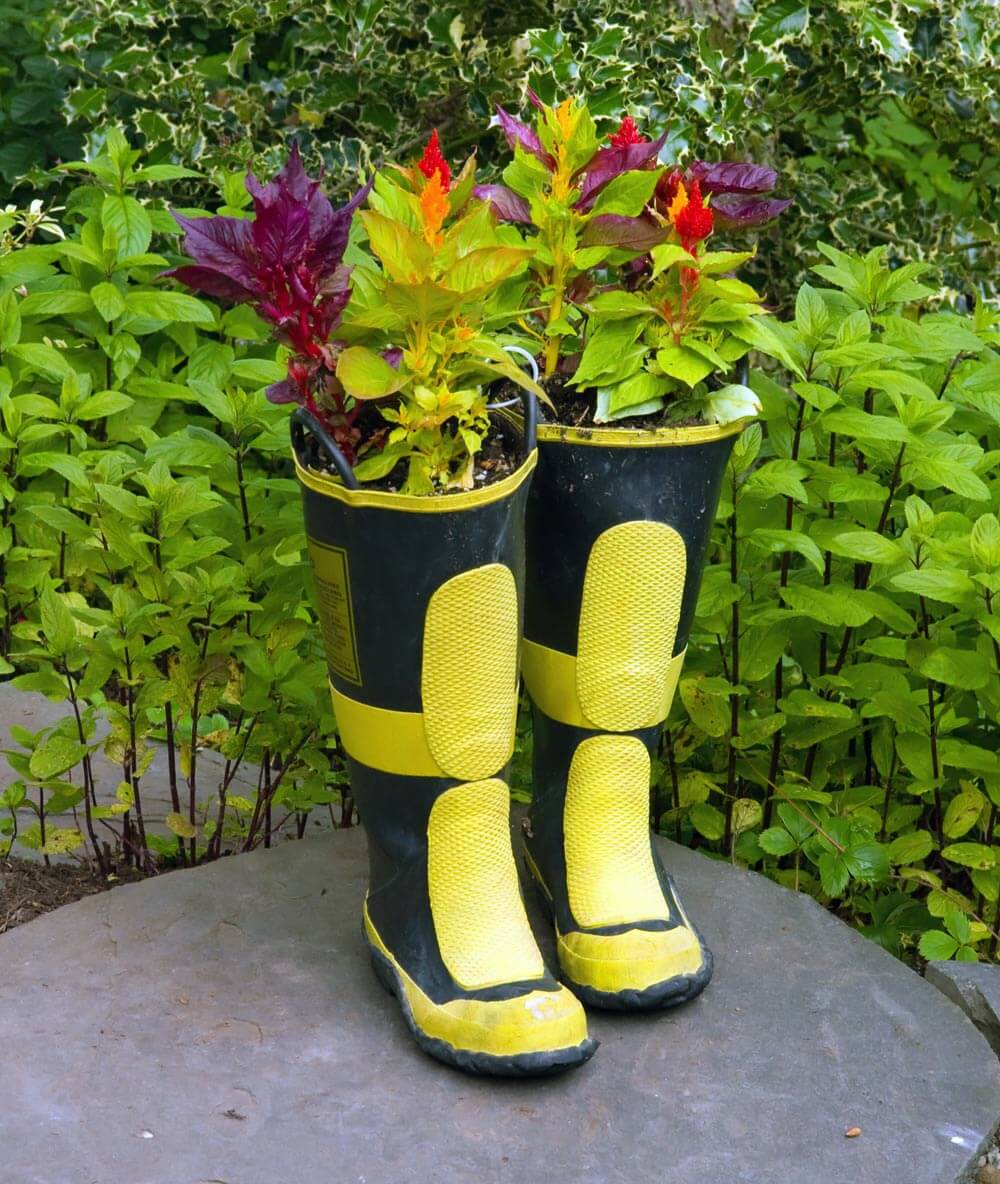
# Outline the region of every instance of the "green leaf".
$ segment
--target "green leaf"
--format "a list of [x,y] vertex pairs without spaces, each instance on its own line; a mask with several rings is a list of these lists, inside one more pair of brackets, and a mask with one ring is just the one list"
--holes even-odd
[[630,369],[638,370],[646,350],[639,348],[634,367],[623,367],[623,355],[633,345],[643,326],[643,322],[637,318],[600,321],[589,335],[578,367],[572,379],[574,385],[583,387],[600,384],[601,379],[612,376],[620,381],[628,376]]
[[885,416],[873,415],[856,408],[845,408],[825,414],[823,423],[827,430],[841,434],[866,440],[889,440],[899,442],[911,442],[913,437],[909,430],[897,420]]
[[189,819],[177,812],[171,812],[166,814],[164,821],[170,831],[181,838],[189,839],[197,837],[197,826],[191,823]]
[[45,739],[32,753],[29,763],[29,767],[32,777],[40,781],[50,780],[64,773],[78,764],[87,750],[86,745],[64,735],[56,734]]
[[812,691],[800,688],[792,691],[780,701],[782,710],[789,716],[795,716],[821,718],[852,719],[855,714],[848,705],[819,696]]
[[648,316],[651,310],[649,302],[642,294],[618,290],[600,293],[591,299],[588,306],[598,323],[609,320],[628,318],[639,316]]
[[[654,410],[661,405],[662,396],[666,394],[671,385],[669,380],[644,371],[640,372],[613,386],[599,389],[607,392],[607,411],[616,415],[623,413],[639,414],[639,408]],[[601,421],[595,414],[595,422]]]
[[981,569],[988,572],[1000,568],[1000,522],[995,514],[989,513],[979,517],[973,526],[970,537],[972,556]]
[[769,318],[756,317],[733,327],[732,332],[740,339],[757,350],[777,359],[799,379],[804,380],[805,374],[790,349],[790,340],[791,328]]
[[956,906],[951,906],[944,912],[945,929],[961,944],[968,942],[971,935],[971,926],[967,917]]
[[656,351],[656,363],[664,373],[685,383],[688,387],[693,387],[716,369],[713,363],[694,350],[684,346],[669,345]]
[[850,879],[850,870],[845,856],[839,852],[825,852],[820,858],[818,862],[822,887],[825,894],[831,898],[839,897],[844,891]]
[[352,346],[341,353],[337,361],[337,376],[347,392],[356,399],[380,398],[399,390],[406,381],[407,376],[389,364],[378,354],[364,346]]
[[730,723],[728,703],[721,697],[708,693],[704,687],[702,678],[681,678],[679,688],[682,701],[694,723],[705,733],[716,738],[725,735],[729,728]]
[[645,170],[631,169],[613,178],[600,192],[592,208],[593,214],[613,214],[635,217],[641,213],[651,198],[662,173],[662,169]]
[[63,379],[71,368],[66,358],[53,346],[40,343],[25,343],[10,347],[7,351],[8,355],[19,359],[35,370],[50,378]]
[[906,865],[920,862],[930,853],[934,845],[933,839],[929,832],[924,830],[919,830],[897,837],[889,846],[889,856],[891,863],[899,865]]
[[825,411],[835,406],[840,400],[840,395],[828,387],[814,382],[800,381],[792,384],[792,390],[797,394],[807,403],[818,411]]
[[905,468],[904,473],[911,481],[918,477],[920,487],[932,489],[943,487],[967,499],[977,501],[987,501],[990,497],[989,489],[982,479],[964,465],[956,461],[938,456],[921,455],[912,458]]
[[725,817],[718,809],[705,802],[697,802],[690,808],[689,817],[692,825],[697,832],[711,841],[716,841],[722,838],[725,832]]
[[899,543],[875,532],[862,530],[844,532],[833,536],[838,554],[854,559],[884,565],[892,565],[903,561],[907,554]]
[[191,296],[181,293],[157,290],[138,290],[129,292],[125,298],[127,311],[135,315],[161,321],[197,324],[213,326],[215,322],[215,314],[209,305]]
[[89,312],[92,307],[91,297],[86,293],[78,290],[59,289],[52,291],[31,293],[22,299],[19,305],[19,313],[25,318],[75,314]]
[[939,758],[942,764],[974,772],[995,773],[1000,765],[1000,761],[995,752],[953,737],[943,737],[938,744]]
[[876,883],[887,878],[890,868],[890,861],[888,849],[885,845],[874,841],[866,841],[852,844],[844,854],[844,858],[850,873],[857,880],[864,883]]
[[152,233],[152,223],[149,215],[139,201],[129,195],[105,194],[101,215],[104,230],[103,245],[119,260],[145,253],[150,244]]
[[978,843],[965,842],[951,844],[944,847],[941,852],[942,858],[965,867],[983,870],[988,870],[996,865],[996,853],[994,849]]
[[992,661],[975,651],[936,645],[933,650],[917,664],[918,671],[923,677],[946,685],[968,690],[981,690],[995,680],[996,676]]
[[924,568],[900,573],[891,577],[890,583],[899,589],[942,602],[959,605],[971,594],[975,591],[975,586],[970,578],[961,571],[935,568]]
[[[818,337],[824,332],[830,320],[830,312],[820,293],[807,283],[802,283],[799,288],[796,299],[795,310],[796,325],[802,334],[809,337]],[[835,401],[837,397],[833,392],[829,392]]]
[[231,368],[232,375],[238,380],[259,387],[280,381],[286,376],[286,367],[274,359],[262,358],[245,358],[234,361]]
[[653,280],[669,268],[679,265],[691,267],[693,262],[691,254],[681,246],[671,243],[665,243],[654,247],[650,253],[653,265],[651,276]]
[[62,453],[44,451],[29,453],[22,459],[22,472],[39,474],[54,471],[75,487],[85,490],[88,486],[88,480],[85,468],[77,457]]
[[809,7],[800,0],[778,0],[757,14],[751,32],[755,41],[764,46],[774,46],[805,32],[809,23]]
[[959,947],[959,943],[948,934],[940,930],[933,929],[925,931],[921,936],[918,945],[919,954],[929,961],[945,961],[951,959]]
[[967,833],[977,823],[985,804],[985,798],[978,790],[968,789],[960,792],[950,801],[946,809],[943,824],[944,834],[950,838],[959,838]]
[[809,616],[825,625],[858,627],[867,623],[873,615],[872,610],[856,600],[847,590],[821,589],[803,585],[793,584],[781,590],[782,599],[792,608]]
[[101,282],[91,289],[90,296],[98,312],[105,321],[112,322],[125,312],[126,308],[125,300],[119,288],[115,284],[108,282]]
[[789,551],[802,555],[821,576],[823,572],[824,563],[822,552],[813,540],[801,532],[779,529],[758,529],[751,532],[748,542],[771,553],[778,553]]
[[103,418],[127,409],[133,405],[134,400],[122,392],[111,390],[105,390],[94,394],[83,401],[76,409],[76,419],[85,421]]
[[771,855],[782,856],[789,854],[795,850],[797,845],[792,835],[782,827],[774,826],[763,830],[758,837],[759,844],[764,851]]

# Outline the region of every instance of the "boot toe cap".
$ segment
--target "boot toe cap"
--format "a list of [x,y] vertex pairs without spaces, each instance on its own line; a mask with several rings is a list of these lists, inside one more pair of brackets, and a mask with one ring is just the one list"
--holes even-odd
[[573,985],[611,996],[645,994],[667,997],[674,993],[690,997],[698,991],[687,989],[694,984],[704,985],[711,970],[710,960],[697,934],[685,925],[665,930],[628,929],[619,933],[572,932],[558,935],[559,961],[566,976]]

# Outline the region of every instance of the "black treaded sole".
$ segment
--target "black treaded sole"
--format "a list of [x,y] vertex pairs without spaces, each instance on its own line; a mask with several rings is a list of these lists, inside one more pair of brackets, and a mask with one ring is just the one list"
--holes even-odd
[[420,1048],[434,1058],[450,1066],[472,1074],[521,1078],[556,1075],[583,1064],[592,1057],[599,1043],[591,1037],[575,1047],[502,1057],[457,1048],[444,1041],[428,1036],[418,1028],[395,968],[387,957],[374,947],[365,935],[369,948],[373,969],[381,985],[398,1000],[409,1031]]
[[[615,1012],[664,1010],[690,1001],[699,995],[710,982],[714,968],[714,957],[698,934],[703,963],[701,968],[695,974],[676,976],[641,990],[626,990],[619,992],[605,992],[576,982],[567,975],[560,962],[559,977],[586,1007]],[[551,901],[539,880],[527,869],[536,898],[554,926],[554,912]]]

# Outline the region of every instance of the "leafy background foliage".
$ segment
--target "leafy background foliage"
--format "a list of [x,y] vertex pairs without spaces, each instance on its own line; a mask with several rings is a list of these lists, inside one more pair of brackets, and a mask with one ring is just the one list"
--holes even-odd
[[[6,148],[0,172],[10,184],[29,168],[34,185],[59,184],[45,166],[79,154],[98,128],[117,122],[148,150],[150,162],[185,164],[206,174],[238,172],[253,155],[273,168],[294,136],[302,141],[309,164],[325,163],[342,195],[354,185],[357,168],[387,156],[406,159],[435,124],[453,158],[476,146],[487,169],[501,155],[499,135],[483,131],[495,101],[510,105],[526,77],[546,101],[585,86],[596,114],[632,111],[648,129],[669,126],[668,150],[673,156],[750,157],[780,169],[795,205],[768,234],[768,250],[760,265],[772,298],[787,307],[804,272],[798,245],[824,239],[862,250],[886,242],[900,259],[929,258],[941,264],[944,287],[967,297],[996,273],[1000,33],[994,6],[981,0],[810,4],[805,0],[663,7],[598,0],[443,6],[394,0],[268,0],[258,5],[228,0],[206,7],[191,0],[112,0],[52,6],[33,0],[14,0],[3,6],[14,36],[0,51]],[[198,205],[210,190],[203,181],[165,194]]]
[[[112,838],[130,862],[193,860],[258,843],[287,816],[300,831],[313,809],[350,821],[308,593],[296,489],[286,462],[285,412],[266,405],[261,388],[284,372],[263,326],[245,311],[222,311],[155,278],[177,255],[167,204],[235,212],[246,207],[241,174],[251,155],[269,172],[294,136],[342,197],[355,187],[359,167],[388,156],[407,161],[435,124],[452,159],[477,146],[483,180],[495,179],[501,137],[485,128],[493,100],[514,108],[526,77],[546,101],[584,87],[606,129],[627,108],[650,133],[667,125],[671,158],[753,158],[777,168],[795,204],[763,236],[749,277],[790,322],[778,341],[783,365],[752,376],[764,413],[734,454],[688,664],[657,768],[652,817],[664,832],[810,892],[889,949],[908,957],[989,957],[997,951],[998,670],[1000,353],[988,305],[998,261],[998,27],[992,5],[789,0],[653,10],[636,2],[435,6],[399,2],[97,3],[56,6],[21,0],[1,8],[9,34],[0,48],[0,171],[22,210],[34,198],[54,207],[66,241],[12,213],[0,216],[0,648],[3,675],[66,703],[66,718],[52,729],[16,735],[3,826],[8,837],[54,852]],[[141,835],[142,779],[156,738],[168,738],[176,759],[173,840]],[[98,746],[123,767],[116,805],[98,817],[88,769]],[[261,767],[260,795],[235,796],[229,770],[243,760]],[[205,783],[197,753],[217,746],[229,763],[219,785]],[[76,806],[80,834],[44,830],[47,811]],[[56,167],[81,156],[87,169]]]

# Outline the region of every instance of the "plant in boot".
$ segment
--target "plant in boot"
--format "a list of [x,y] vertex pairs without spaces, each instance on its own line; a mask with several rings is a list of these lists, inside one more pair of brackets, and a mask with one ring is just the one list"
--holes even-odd
[[686,182],[676,171],[659,182],[652,212],[668,232],[667,240],[651,249],[648,268],[633,279],[628,288],[616,287],[596,293],[587,302],[586,344],[571,383],[593,400],[593,422],[602,423],[631,418],[657,416],[663,424],[691,422],[728,423],[754,413],[759,405],[753,392],[743,384],[709,385],[709,380],[727,372],[754,344],[765,353],[780,348],[768,332],[751,328],[752,319],[763,317],[762,298],[752,287],[729,274],[753,256],[753,251],[709,251],[705,245],[715,226],[715,213],[698,175]]
[[[367,437],[359,464],[351,470],[318,423],[300,407],[293,412],[293,438],[338,728],[369,849],[371,875],[363,913],[364,931],[379,980],[396,995],[415,1041],[431,1055],[470,1072],[511,1075],[551,1073],[584,1063],[595,1050],[580,1002],[547,970],[528,924],[509,835],[509,791],[503,775],[514,746],[518,693],[518,645],[523,587],[523,517],[537,453],[529,414],[508,475],[472,488],[475,463],[489,425],[484,385],[497,377],[521,378],[488,325],[509,320],[521,297],[515,277],[527,265],[524,245],[506,242],[488,205],[470,199],[474,165],[467,163],[454,180],[434,135],[418,165],[381,173],[362,221],[379,267],[357,267],[354,298],[341,330],[352,342],[338,358],[338,378],[383,434]],[[323,473],[304,449],[303,430],[311,430],[340,476]],[[403,492],[360,483],[400,464],[406,469]],[[409,496],[448,490],[448,496]]]
[[[571,335],[584,343],[572,382],[580,395],[558,394],[559,419],[539,427],[539,467],[528,501],[526,605],[522,665],[533,709],[533,796],[526,832],[527,865],[551,908],[562,975],[584,1002],[616,1009],[657,1008],[692,998],[709,982],[713,961],[660,862],[649,831],[649,775],[684,657],[725,466],[744,415],[756,408],[754,392],[740,385],[711,391],[706,381],[744,356],[752,345],[778,353],[780,339],[753,328],[763,319],[759,295],[728,274],[751,253],[706,251],[715,217],[699,176],[673,175],[661,210],[665,173],[655,166],[662,139],[648,142],[628,118],[599,150],[587,109],[569,102],[541,110],[534,132],[501,113],[501,123],[514,145],[514,160],[503,175],[509,189],[488,194],[505,216],[530,221],[535,229],[535,276],[543,309],[546,377],[572,370],[573,358],[559,356]],[[630,420],[664,413],[665,427],[578,427],[583,418]],[[623,264],[626,284],[612,283]]]
[[531,252],[512,234],[499,230],[489,205],[472,198],[475,157],[470,157],[453,180],[434,132],[418,165],[385,171],[377,177],[369,208],[359,213],[371,251],[381,267],[359,267],[355,273],[355,295],[345,317],[344,334],[354,343],[337,358],[337,378],[354,401],[378,400],[383,424],[361,447],[354,475],[362,481],[383,479],[399,466],[406,470],[401,492],[418,494],[473,488],[477,462],[492,427],[486,401],[488,384],[504,378],[543,397],[543,392],[515,365],[497,335],[515,319],[524,283],[509,282],[527,267]]
[[334,375],[338,345],[330,340],[349,297],[351,268],[342,264],[353,214],[371,188],[367,184],[341,209],[335,210],[320,188],[320,181],[306,175],[296,144],[287,162],[274,179],[264,185],[249,171],[245,183],[254,203],[254,218],[223,216],[189,218],[173,213],[185,233],[183,247],[196,262],[166,272],[194,289],[228,301],[251,304],[273,328],[276,338],[289,348],[288,377],[268,388],[268,397],[274,403],[296,403],[306,408],[323,424],[348,459],[352,459],[359,435],[354,423],[360,409],[349,400]]
[[594,268],[625,263],[666,238],[666,229],[651,218],[642,216],[662,174],[656,159],[666,137],[650,142],[639,136],[631,120],[625,121],[608,146],[600,147],[595,124],[586,105],[570,97],[556,106],[547,106],[530,94],[538,113],[532,129],[498,106],[497,119],[515,155],[503,174],[505,185],[480,186],[475,192],[491,202],[503,220],[529,224],[533,227],[531,264],[542,325],[540,332],[546,379],[555,375],[564,339],[577,336],[581,316],[574,302],[591,286]]

